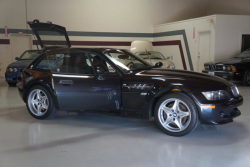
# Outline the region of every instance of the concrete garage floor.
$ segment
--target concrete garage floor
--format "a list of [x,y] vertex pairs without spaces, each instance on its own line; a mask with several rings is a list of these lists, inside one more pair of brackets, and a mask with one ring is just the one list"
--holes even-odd
[[42,167],[46,166],[55,167],[84,166],[89,167],[93,166],[104,167],[120,167],[135,166],[133,167],[172,166],[198,167],[225,166],[249,166],[250,162],[250,115],[249,111],[250,103],[250,87],[239,86],[240,91],[244,98],[245,103],[240,108],[242,112],[241,116],[235,119],[235,122],[229,124],[216,126],[210,125],[199,125],[195,131],[188,135],[180,138],[172,137],[166,135],[159,130],[154,123],[144,120],[102,115],[79,113],[81,114],[73,113],[68,114],[64,113],[59,113],[54,119],[48,120],[37,120],[31,117],[28,112],[25,105],[19,96],[16,87],[8,87],[3,78],[0,81],[0,167]]

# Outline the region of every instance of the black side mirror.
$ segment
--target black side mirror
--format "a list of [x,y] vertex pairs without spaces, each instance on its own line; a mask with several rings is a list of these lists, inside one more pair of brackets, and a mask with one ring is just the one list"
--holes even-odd
[[154,67],[162,67],[163,65],[163,63],[161,62],[157,62]]
[[15,60],[19,60],[19,57],[16,57]]

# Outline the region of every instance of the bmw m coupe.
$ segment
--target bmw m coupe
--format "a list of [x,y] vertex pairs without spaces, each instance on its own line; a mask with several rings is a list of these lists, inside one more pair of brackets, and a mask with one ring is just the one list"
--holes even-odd
[[72,48],[65,27],[53,24],[51,22],[43,23],[35,20],[28,23],[36,36],[41,46],[43,53],[36,58],[23,70],[22,77],[22,83],[18,89],[23,100],[26,104],[29,112],[34,118],[41,119],[51,118],[56,114],[58,110],[67,111],[79,111],[86,112],[88,111],[105,112],[124,115],[132,114],[149,120],[154,119],[159,128],[168,135],[177,136],[183,136],[193,131],[199,122],[203,124],[225,124],[233,121],[233,119],[241,114],[240,110],[237,107],[243,104],[243,99],[235,85],[221,78],[205,74],[189,71],[169,69],[161,69],[162,62],[152,65],[127,50],[121,49],[93,48]]

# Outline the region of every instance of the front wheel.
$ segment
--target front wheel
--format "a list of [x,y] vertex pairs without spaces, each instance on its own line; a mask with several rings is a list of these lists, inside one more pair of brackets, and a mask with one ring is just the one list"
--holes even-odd
[[155,108],[154,115],[156,123],[161,130],[165,133],[172,136],[183,136],[189,133],[193,130],[194,130],[198,123],[198,117],[196,105],[190,97],[183,93],[172,92],[162,97],[157,103]]
[[26,105],[29,112],[34,118],[38,119],[42,119],[51,118],[57,113],[57,109],[55,108],[53,100],[50,94],[47,89],[42,86],[34,86],[29,90],[26,102]]

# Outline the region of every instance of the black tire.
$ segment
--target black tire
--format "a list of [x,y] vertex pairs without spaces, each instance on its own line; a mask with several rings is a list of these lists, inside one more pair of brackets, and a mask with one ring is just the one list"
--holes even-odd
[[17,83],[9,82],[8,81],[8,85],[11,87],[15,87]]
[[[31,116],[32,116],[37,119],[48,119],[52,118],[56,115],[57,111],[57,110],[54,104],[54,100],[53,100],[51,95],[47,89],[42,86],[37,85],[37,86],[32,87],[28,92],[26,99],[26,106]],[[48,107],[48,108],[45,114],[41,116],[36,116],[38,115],[33,114],[29,106],[29,96],[32,91],[36,89],[39,89],[43,91],[46,95],[48,99],[49,104]]]
[[[154,117],[157,125],[162,131],[168,135],[177,137],[186,135],[194,130],[198,124],[198,119],[199,119],[196,105],[190,97],[183,93],[179,92],[171,92],[159,99],[155,107],[154,113]],[[185,129],[181,131],[177,132],[174,132],[169,130],[163,126],[158,115],[158,114],[160,111],[160,109],[159,109],[162,103],[170,99],[174,99],[172,98],[177,99],[183,101],[188,107],[190,111],[191,117],[188,117],[190,120],[189,124],[187,124]]]
[[249,78],[246,76],[250,75],[250,70],[249,70],[245,72],[242,82],[242,84],[246,86],[250,86],[250,80],[246,79]]

